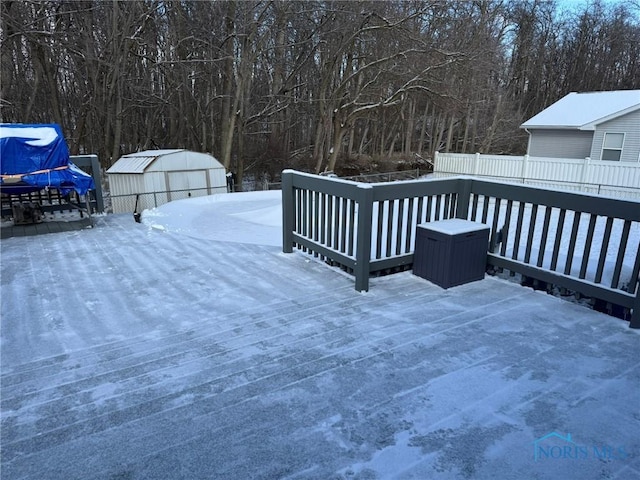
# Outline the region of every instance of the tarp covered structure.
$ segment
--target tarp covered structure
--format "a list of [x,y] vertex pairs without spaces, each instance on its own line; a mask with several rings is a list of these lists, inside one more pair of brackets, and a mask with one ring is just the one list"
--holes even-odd
[[59,125],[53,124],[0,124],[0,190],[6,194],[18,194],[36,191],[46,188],[57,188],[64,196],[74,191],[82,195],[95,188],[93,178],[70,162],[69,150]]

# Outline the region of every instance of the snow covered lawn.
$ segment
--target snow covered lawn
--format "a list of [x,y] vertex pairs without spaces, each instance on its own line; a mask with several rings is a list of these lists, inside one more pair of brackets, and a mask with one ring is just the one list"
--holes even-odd
[[636,478],[640,473],[640,335],[619,320],[494,277],[445,291],[407,272],[371,280],[369,293],[355,292],[352,278],[300,254],[281,254],[279,192],[226,195],[179,201],[145,213],[140,225],[129,215],[98,216],[95,229],[2,241],[1,342],[2,477],[9,479],[129,478],[134,479],[351,479],[392,478],[411,479]]

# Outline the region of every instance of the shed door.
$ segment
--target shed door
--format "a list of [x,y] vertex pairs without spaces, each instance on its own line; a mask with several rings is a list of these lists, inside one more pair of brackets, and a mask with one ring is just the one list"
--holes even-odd
[[174,171],[166,172],[167,180],[167,187],[170,192],[170,201],[191,197],[208,195],[209,191],[208,179],[206,170],[193,170],[189,171]]

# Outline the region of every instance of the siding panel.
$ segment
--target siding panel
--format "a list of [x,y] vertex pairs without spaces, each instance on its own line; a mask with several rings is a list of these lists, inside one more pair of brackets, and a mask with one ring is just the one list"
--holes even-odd
[[590,156],[593,136],[593,132],[571,131],[539,129],[529,130],[530,136],[529,149],[528,154],[531,156],[542,157],[583,159]]
[[605,133],[625,133],[624,143],[620,162],[638,162],[640,154],[640,110],[638,110],[598,125],[594,134],[593,145],[590,154],[592,159],[601,160],[602,148]]

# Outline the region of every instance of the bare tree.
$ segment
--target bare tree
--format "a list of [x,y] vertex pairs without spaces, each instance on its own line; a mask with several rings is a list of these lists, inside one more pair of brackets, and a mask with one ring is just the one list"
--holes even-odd
[[402,0],[377,1],[357,0],[260,0],[242,1],[138,0],[129,2],[96,0],[0,1],[0,116],[4,122],[60,122],[73,153],[97,153],[106,167],[122,154],[141,149],[183,147],[212,153],[241,177],[245,170],[273,175],[289,166],[318,171],[345,168],[348,156],[368,159],[370,165],[381,158],[413,158],[413,153],[430,156],[435,150],[522,153],[527,143],[518,127],[522,122],[570,91],[640,88],[640,7],[632,0],[614,5],[598,1],[563,11],[564,4],[540,0],[491,1]]

